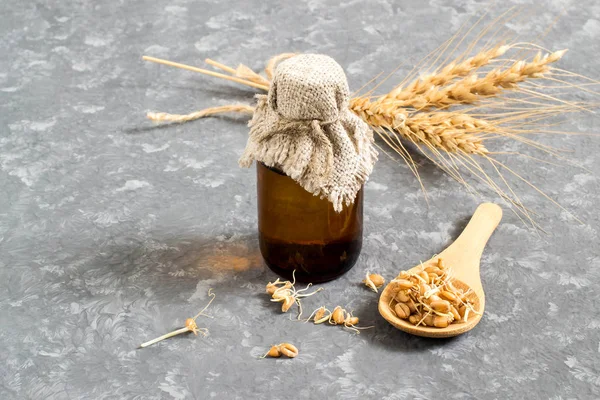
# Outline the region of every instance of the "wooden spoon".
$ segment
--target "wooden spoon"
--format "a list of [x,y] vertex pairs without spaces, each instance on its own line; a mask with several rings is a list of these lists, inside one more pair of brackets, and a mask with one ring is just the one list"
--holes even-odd
[[397,328],[408,333],[424,337],[443,338],[456,336],[474,328],[480,320],[485,306],[485,296],[480,278],[480,259],[485,245],[502,218],[502,210],[498,205],[490,203],[480,204],[463,232],[452,244],[441,253],[433,258],[413,268],[408,271],[420,270],[421,266],[437,265],[437,259],[442,258],[446,267],[452,268],[454,278],[453,283],[455,287],[465,290],[471,288],[473,292],[471,299],[475,309],[479,314],[472,314],[466,322],[454,323],[445,328],[417,326],[397,317],[390,306],[393,296],[392,287],[389,283],[380,296],[378,309],[381,315],[390,323]]

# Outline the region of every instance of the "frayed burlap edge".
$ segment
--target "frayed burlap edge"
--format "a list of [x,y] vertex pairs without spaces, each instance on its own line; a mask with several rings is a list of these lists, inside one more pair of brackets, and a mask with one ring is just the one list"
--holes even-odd
[[[239,161],[241,167],[249,168],[253,161],[261,162],[270,167],[275,167],[293,179],[306,190],[314,195],[326,198],[333,204],[334,209],[339,213],[345,205],[352,205],[356,195],[373,171],[373,166],[379,156],[373,145],[373,134],[369,127],[349,110],[345,112],[342,124],[346,130],[355,137],[365,136],[366,140],[359,140],[361,149],[350,184],[344,187],[335,187],[328,182],[332,169],[332,165],[335,161],[332,147],[323,130],[328,128],[317,121],[282,121],[275,127],[270,125],[266,133],[264,129],[256,129],[256,127],[265,128],[266,115],[269,111],[267,95],[256,95],[258,103],[252,119],[249,123],[251,130],[247,146]],[[312,141],[315,149],[308,159],[305,154],[298,152],[298,143]],[[314,164],[327,167],[316,169],[310,167]]]

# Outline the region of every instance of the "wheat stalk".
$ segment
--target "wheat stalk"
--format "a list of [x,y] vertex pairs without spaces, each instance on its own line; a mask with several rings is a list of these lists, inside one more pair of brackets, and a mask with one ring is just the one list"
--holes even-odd
[[204,60],[206,63],[231,74],[232,76],[256,83],[260,85],[268,86],[270,85],[270,81],[243,64],[239,64],[236,69],[231,68],[225,65],[208,58]]
[[235,113],[242,113],[252,115],[254,111],[254,107],[247,105],[239,104],[241,105],[227,105],[218,107],[214,107],[205,109],[191,113],[182,115],[178,114],[172,114],[161,112],[147,112],[147,118],[153,121],[158,122],[183,123],[213,115],[232,112]]
[[[534,79],[545,79],[570,89],[583,87],[555,77],[588,79],[586,86],[600,83],[570,72],[553,68],[549,65],[561,59],[567,50],[537,54],[529,61],[521,59],[499,59],[511,49],[529,50],[541,48],[528,44],[499,44],[480,51],[471,57],[461,56],[438,70],[413,80],[406,86],[398,85],[388,93],[377,97],[370,95],[374,88],[364,95],[352,98],[348,108],[371,126],[381,139],[403,159],[425,189],[418,172],[417,164],[403,143],[409,142],[415,145],[428,159],[466,187],[471,193],[480,194],[463,176],[464,170],[486,184],[511,206],[519,218],[539,229],[527,208],[504,176],[503,172],[525,182],[546,198],[563,209],[560,205],[508,166],[495,159],[494,155],[507,152],[490,151],[485,143],[492,139],[506,138],[520,142],[559,158],[563,158],[557,150],[525,137],[535,131],[548,132],[539,123],[544,119],[557,114],[582,110],[582,105],[568,102],[537,91],[546,88],[542,85],[526,86]],[[242,64],[235,69],[209,59],[205,62],[231,75],[226,75],[210,71],[209,75],[227,79],[258,89],[268,90],[277,63],[295,54],[284,53],[269,60],[263,77]],[[173,115],[165,113],[148,113],[148,117],[156,121],[183,122],[223,112],[237,112],[252,113],[253,108],[246,105],[233,105],[207,109],[184,115]],[[442,46],[439,54],[432,53],[428,57],[435,64],[449,47],[456,36]],[[179,67],[184,65],[146,57],[145,59]],[[448,107],[471,104],[471,108],[452,111]],[[505,91],[521,95],[508,98],[500,95]],[[203,69],[185,66],[189,70],[206,73]],[[526,154],[514,153],[544,162],[549,162]],[[469,50],[482,38],[480,34]],[[485,165],[491,168],[492,175],[486,171]],[[488,68],[481,76],[476,73]],[[502,61],[505,65],[493,67]]]

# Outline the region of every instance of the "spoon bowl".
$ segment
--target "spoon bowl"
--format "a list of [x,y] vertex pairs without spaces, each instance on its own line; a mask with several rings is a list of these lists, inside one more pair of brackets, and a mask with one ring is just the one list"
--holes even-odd
[[380,313],[390,324],[403,331],[417,336],[437,338],[445,338],[457,336],[472,329],[480,322],[485,306],[485,296],[480,278],[480,259],[486,244],[502,217],[502,210],[497,204],[485,203],[478,207],[467,225],[461,234],[451,245],[438,255],[410,269],[409,272],[419,271],[424,267],[437,264],[439,257],[443,260],[445,265],[453,270],[453,278],[452,282],[455,287],[466,291],[471,288],[469,299],[477,313],[471,316],[466,322],[454,323],[445,328],[441,328],[421,326],[416,326],[403,319],[397,317],[391,306],[394,295],[391,283],[387,285],[380,296],[378,309]]

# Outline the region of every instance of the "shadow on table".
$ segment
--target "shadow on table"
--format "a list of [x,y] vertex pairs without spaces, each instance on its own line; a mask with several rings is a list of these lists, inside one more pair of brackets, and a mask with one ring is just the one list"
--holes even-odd
[[[155,123],[148,120],[140,123],[140,126],[131,127],[123,129],[123,133],[128,134],[141,134],[151,132],[158,131],[180,125],[182,124],[179,122],[163,122]],[[249,119],[246,115],[245,117],[241,114],[237,114],[226,113],[222,114],[217,114],[204,118],[224,119],[246,125]]]
[[374,346],[385,348],[386,350],[400,353],[405,352],[417,352],[428,351],[453,342],[460,340],[460,336],[453,338],[427,338],[411,335],[397,329],[387,322],[377,311],[379,296],[375,295],[372,301],[366,303],[354,310],[354,314],[358,316],[374,316],[371,318],[362,318],[360,325],[367,326],[374,326],[374,328],[361,331],[360,335]]
[[132,298],[139,296],[140,298],[151,297],[154,302],[168,304],[188,299],[190,295],[205,298],[199,292],[202,281],[217,292],[219,286],[232,286],[265,281],[266,277],[265,267],[261,258],[256,234],[235,234],[224,232],[209,237],[205,236],[157,237],[150,238],[130,237],[117,237],[114,242],[101,245],[95,256],[78,266],[75,273],[85,284],[86,289],[91,292],[98,292]]

